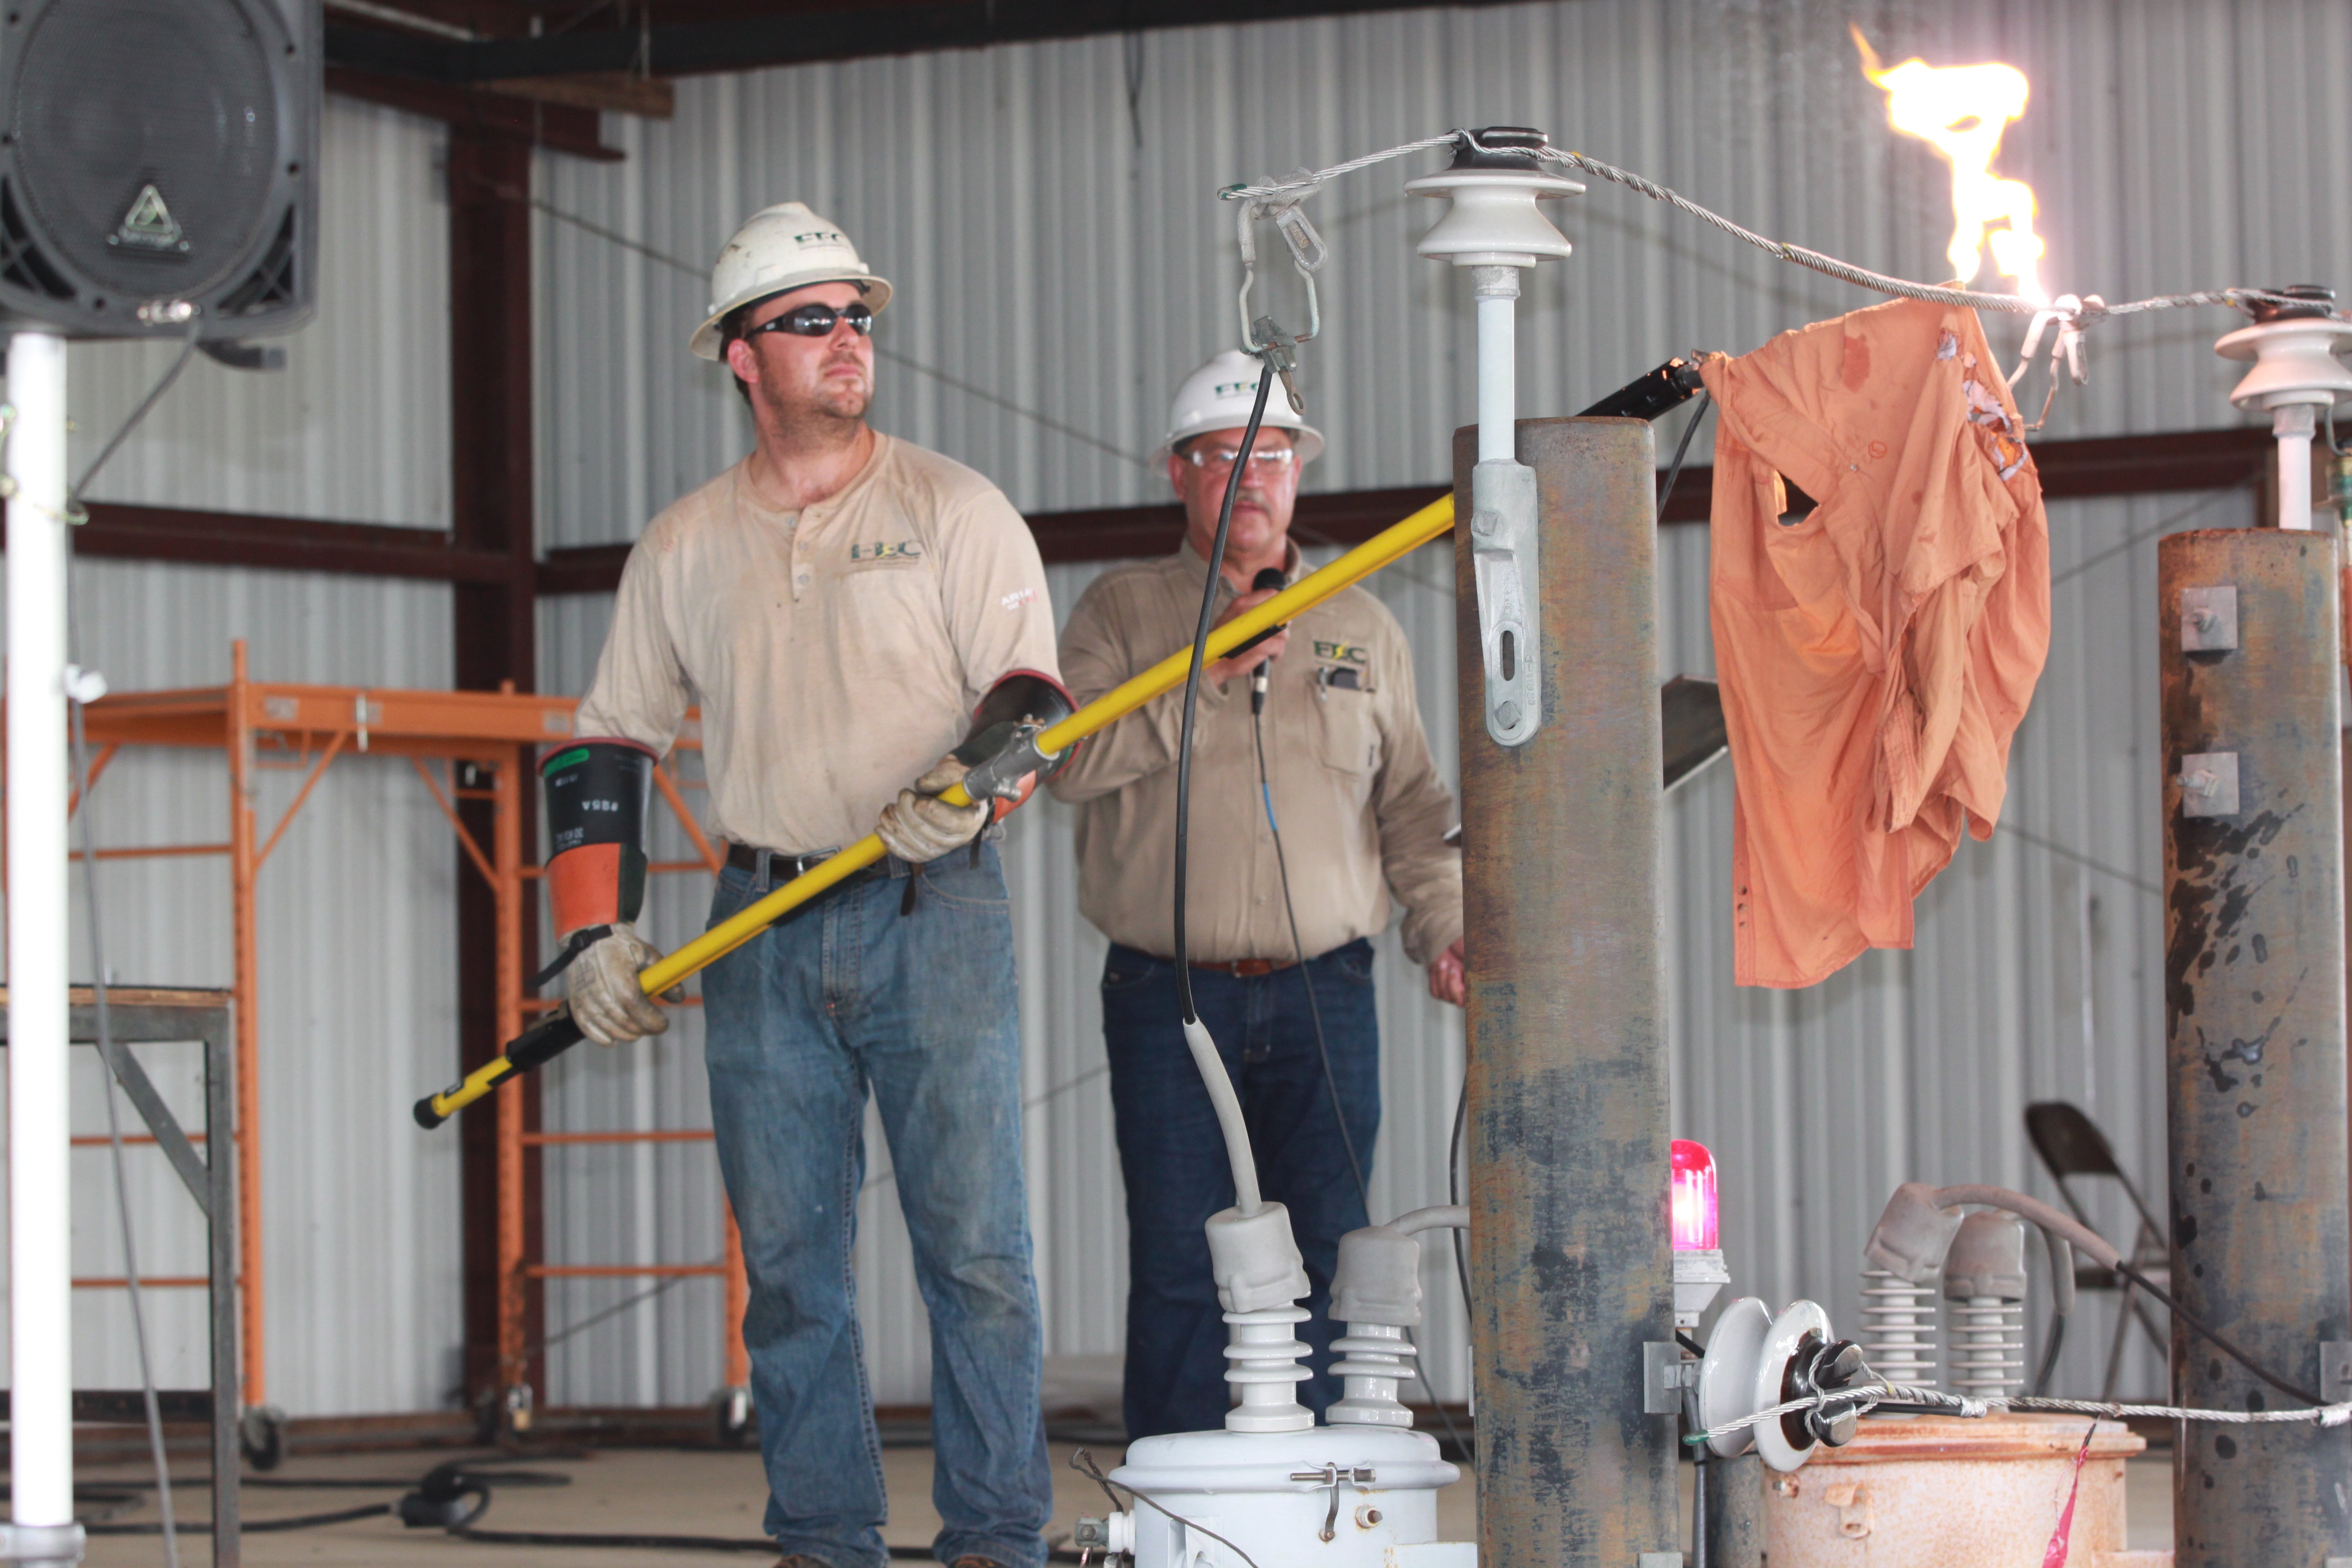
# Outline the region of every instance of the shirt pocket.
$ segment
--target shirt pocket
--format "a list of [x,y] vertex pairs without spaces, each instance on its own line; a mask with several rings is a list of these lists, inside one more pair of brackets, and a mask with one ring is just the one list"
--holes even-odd
[[[1377,770],[1381,736],[1373,709],[1374,694],[1369,690],[1323,681],[1320,671],[1315,695],[1315,732],[1317,754],[1330,770],[1350,777],[1367,778]],[[1350,667],[1339,667],[1347,673],[1356,673]]]

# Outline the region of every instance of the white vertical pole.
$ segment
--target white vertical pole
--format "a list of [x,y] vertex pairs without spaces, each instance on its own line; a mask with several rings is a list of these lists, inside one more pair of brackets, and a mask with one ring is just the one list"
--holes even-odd
[[1476,293],[1478,451],[1480,461],[1516,462],[1515,404],[1516,376],[1515,301],[1519,292],[1518,268],[1481,265],[1473,268]]
[[16,489],[6,508],[5,671],[8,1039],[8,1161],[12,1510],[18,1526],[58,1527],[72,1522],[68,1089],[68,731],[64,696],[67,450],[67,349],[61,336],[24,331],[7,342],[7,390],[17,413],[6,460]]
[[2310,530],[2312,518],[2311,453],[2318,409],[2314,404],[2303,403],[2274,407],[2272,411],[2277,454],[2278,527],[2286,530]]

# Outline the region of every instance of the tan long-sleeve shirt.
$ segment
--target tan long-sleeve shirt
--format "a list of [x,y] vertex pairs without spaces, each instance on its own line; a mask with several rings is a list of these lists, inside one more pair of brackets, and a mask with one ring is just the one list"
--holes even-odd
[[[1463,932],[1461,857],[1442,841],[1454,808],[1437,773],[1418,713],[1409,650],[1393,616],[1369,592],[1352,587],[1292,622],[1285,654],[1273,665],[1263,725],[1272,805],[1286,852],[1302,947],[1310,958],[1386,927],[1393,898],[1407,909],[1402,934],[1408,957],[1425,964]],[[1081,911],[1114,941],[1151,953],[1171,955],[1174,805],[1181,716],[1181,689],[1162,696],[1089,741],[1049,788],[1078,809]],[[1197,961],[1295,957],[1275,847],[1261,799],[1246,677],[1220,687],[1204,678],[1197,714],[1191,813],[1187,924],[1190,956]],[[1062,637],[1061,667],[1076,700],[1087,702],[1191,642],[1207,565],[1188,544],[1172,557],[1106,572],[1081,597]],[[1217,613],[1235,596],[1221,581]]]
[[998,681],[1019,670],[1055,675],[1053,622],[1040,556],[1025,522],[989,480],[950,459],[883,435],[867,466],[839,493],[793,514],[762,508],[738,465],[663,510],[629,555],[595,678],[574,721],[578,737],[622,737],[666,752],[698,695],[709,791],[709,829],[735,842],[798,855],[838,848],[872,831],[881,808],[964,737],[974,706]]

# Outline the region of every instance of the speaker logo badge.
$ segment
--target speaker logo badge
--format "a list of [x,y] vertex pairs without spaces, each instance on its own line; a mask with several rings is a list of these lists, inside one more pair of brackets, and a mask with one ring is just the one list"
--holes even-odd
[[186,252],[190,247],[180,225],[172,215],[158,186],[152,182],[144,184],[129,208],[115,233],[108,237],[108,244],[164,253]]

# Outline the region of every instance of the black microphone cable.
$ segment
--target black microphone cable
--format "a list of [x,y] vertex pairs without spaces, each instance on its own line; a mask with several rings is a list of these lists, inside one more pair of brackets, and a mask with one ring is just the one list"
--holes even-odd
[[[1263,712],[1267,693],[1271,658],[1259,661],[1251,670],[1251,711],[1254,721]],[[1279,591],[1286,585],[1286,575],[1280,567],[1268,566],[1260,569],[1253,580],[1252,592]],[[1286,625],[1272,627],[1246,641],[1227,657],[1234,657],[1287,629]]]

